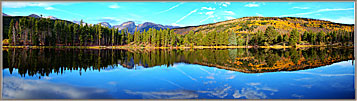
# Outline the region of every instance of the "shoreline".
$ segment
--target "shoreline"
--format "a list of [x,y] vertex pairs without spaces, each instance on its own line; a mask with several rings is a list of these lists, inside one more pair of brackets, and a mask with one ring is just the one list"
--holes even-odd
[[255,46],[257,47],[251,46],[247,46],[249,47],[243,46],[202,46],[184,47],[181,46],[177,47],[144,47],[126,46],[1,46],[4,48],[28,48],[33,49],[52,48],[70,48],[87,49],[226,49],[245,48],[263,48],[270,49],[268,48],[276,49],[295,48],[300,48],[319,47],[339,47],[352,48],[355,46],[348,46],[330,45],[297,45],[296,47],[290,46],[286,46],[277,45],[273,46]]

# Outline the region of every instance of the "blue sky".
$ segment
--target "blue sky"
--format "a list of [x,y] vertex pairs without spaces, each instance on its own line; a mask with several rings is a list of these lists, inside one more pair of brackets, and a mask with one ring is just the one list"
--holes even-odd
[[144,22],[151,22],[165,25],[188,26],[212,23],[237,18],[249,16],[280,17],[290,16],[295,17],[302,17],[327,20],[340,23],[350,24],[354,24],[354,2],[2,2],[2,12],[14,16],[23,16],[32,14],[36,14],[46,16],[54,16],[58,18],[71,21],[83,19],[84,22],[95,24],[101,22],[108,22],[112,25],[117,25],[127,21],[133,21],[137,24],[140,24]]

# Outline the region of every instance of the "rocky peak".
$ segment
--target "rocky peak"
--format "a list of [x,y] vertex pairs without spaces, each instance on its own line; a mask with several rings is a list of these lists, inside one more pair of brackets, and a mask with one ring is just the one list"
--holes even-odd
[[30,17],[39,18],[41,17],[35,14],[31,14],[31,15],[28,16]]

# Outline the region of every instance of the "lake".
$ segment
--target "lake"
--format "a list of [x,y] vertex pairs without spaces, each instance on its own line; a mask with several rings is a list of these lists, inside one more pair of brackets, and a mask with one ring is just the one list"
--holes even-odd
[[354,78],[355,64],[353,48],[326,48],[284,49],[197,49],[173,50],[156,50],[134,49],[130,50],[108,49],[96,50],[98,49],[14,49],[12,48],[3,50],[3,80],[2,97],[5,99],[355,99]]

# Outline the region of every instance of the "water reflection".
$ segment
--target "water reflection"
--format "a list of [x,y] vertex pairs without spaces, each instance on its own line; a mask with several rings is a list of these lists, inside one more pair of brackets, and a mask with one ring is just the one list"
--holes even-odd
[[138,91],[136,92],[128,90],[124,90],[125,92],[126,93],[134,95],[140,95],[142,98],[147,99],[191,99],[198,98],[198,96],[197,92],[188,90],[184,90],[170,91],[166,91],[150,92],[142,92]]
[[77,87],[65,84],[57,84],[49,82],[38,80],[26,80],[21,78],[15,77],[4,77],[3,80],[3,96],[1,96],[5,99],[15,99],[13,98],[20,99],[97,99],[112,98],[108,93],[107,89],[102,89],[90,87]]
[[106,71],[110,70],[119,65],[129,69],[140,69],[140,67],[149,68],[163,65],[169,67],[181,62],[192,64],[196,64],[234,71],[249,73],[278,72],[276,71],[292,71],[301,70],[318,67],[331,64],[340,61],[353,59],[353,49],[331,48],[310,48],[306,49],[290,49],[286,50],[262,49],[226,49],[222,50],[218,49],[208,49],[186,50],[99,50],[77,49],[7,49],[4,52],[4,69],[9,68],[11,74],[14,68],[17,68],[19,73],[24,77],[26,73],[31,76],[38,74],[42,76],[47,76],[52,73],[63,73],[67,70],[76,70],[80,71],[80,74],[88,70]]
[[355,98],[354,84],[354,64],[351,59],[353,59],[353,49],[329,48],[310,48],[308,49],[277,50],[259,49],[232,49],[220,50],[216,49],[184,50],[92,50],[66,49],[44,49],[40,50],[22,49],[9,49],[4,52],[4,65],[3,74],[4,80],[3,85],[3,97],[9,99],[32,99],[55,98],[78,99],[93,99],[97,98],[104,99],[108,98],[119,99],[313,99],[317,98],[322,99],[351,99]]

